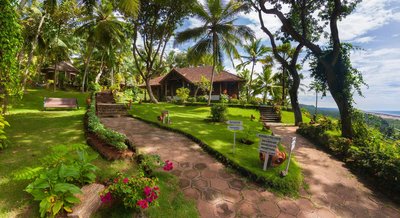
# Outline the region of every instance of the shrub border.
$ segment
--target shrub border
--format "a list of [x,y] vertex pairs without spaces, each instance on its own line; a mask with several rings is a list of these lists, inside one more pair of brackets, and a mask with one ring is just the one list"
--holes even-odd
[[[240,174],[245,177],[258,184],[265,187],[274,188],[274,192],[279,192],[279,187],[276,186],[264,177],[259,176],[245,168],[236,163],[235,163],[221,153],[191,134],[184,132],[184,131],[163,125],[157,122],[147,120],[137,116],[131,114],[132,117],[139,120],[165,130],[171,131],[185,136],[194,142],[200,145],[204,151],[205,151],[213,157],[229,168],[236,170]],[[280,192],[285,195],[292,196],[297,196],[300,188],[300,187],[292,193]]]

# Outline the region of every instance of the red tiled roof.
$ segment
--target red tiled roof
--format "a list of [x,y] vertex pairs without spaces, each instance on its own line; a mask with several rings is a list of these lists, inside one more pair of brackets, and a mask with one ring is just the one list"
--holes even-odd
[[[203,66],[201,67],[197,67],[179,68],[175,68],[169,73],[174,72],[176,72],[186,79],[187,81],[192,83],[196,83],[201,81],[201,77],[203,76],[209,80],[211,82],[212,66]],[[231,82],[238,81],[236,82],[244,81],[243,79],[233,74],[226,71],[220,71],[219,73],[214,75],[214,82]],[[157,77],[151,80],[150,83],[151,86],[159,86],[162,81],[168,74],[163,76]],[[140,85],[143,86],[145,85]]]

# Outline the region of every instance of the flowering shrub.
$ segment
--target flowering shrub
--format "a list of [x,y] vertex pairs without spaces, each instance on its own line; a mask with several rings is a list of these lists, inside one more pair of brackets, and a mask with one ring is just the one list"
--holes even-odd
[[120,201],[128,208],[140,208],[145,209],[152,205],[158,205],[157,201],[155,201],[159,195],[159,189],[156,185],[158,178],[148,178],[141,175],[137,176],[128,177],[123,175],[118,175],[113,181],[113,183],[106,188],[100,195],[101,201],[104,203],[108,203],[115,200]]

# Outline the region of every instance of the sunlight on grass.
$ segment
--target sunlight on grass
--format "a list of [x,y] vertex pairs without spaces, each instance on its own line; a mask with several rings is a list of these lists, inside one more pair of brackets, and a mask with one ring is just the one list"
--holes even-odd
[[[233,120],[239,120],[243,121],[244,131],[237,131],[237,139],[244,138],[248,134],[250,139],[255,142],[251,145],[240,144],[237,140],[236,150],[235,154],[232,153],[233,137],[233,133],[227,129],[227,124],[223,123],[211,123],[204,120],[210,115],[210,107],[183,106],[161,103],[156,105],[152,104],[135,104],[131,114],[152,122],[158,122],[157,118],[163,110],[168,110],[172,123],[169,127],[183,131],[196,137],[214,149],[230,159],[233,162],[243,167],[261,177],[265,178],[272,183],[270,185],[276,192],[292,195],[296,195],[302,182],[302,177],[300,168],[294,160],[290,166],[290,174],[283,178],[279,177],[280,171],[284,170],[286,163],[280,166],[263,172],[259,159],[258,146],[258,138],[255,134],[263,132],[261,122],[250,120],[251,115],[259,118],[259,112],[254,109],[228,108],[228,119]],[[280,150],[285,150],[282,146]]]

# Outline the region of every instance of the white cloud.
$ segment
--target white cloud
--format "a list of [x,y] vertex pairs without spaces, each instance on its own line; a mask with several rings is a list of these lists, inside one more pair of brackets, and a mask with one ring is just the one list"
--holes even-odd
[[352,40],[365,34],[369,31],[376,29],[394,20],[400,19],[400,13],[393,10],[389,5],[395,0],[364,0],[359,4],[354,12],[338,23],[338,27],[339,25],[340,35],[342,40]]
[[352,41],[352,42],[361,43],[368,43],[374,41],[376,37],[372,36],[368,36],[364,37],[360,37],[353,40]]

